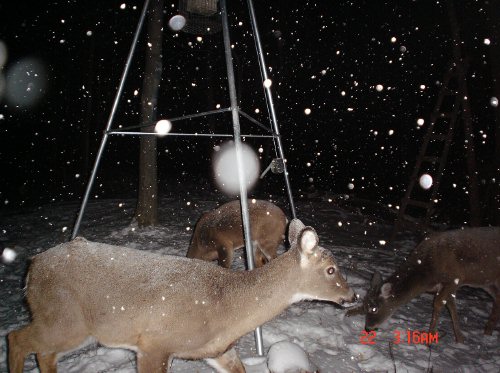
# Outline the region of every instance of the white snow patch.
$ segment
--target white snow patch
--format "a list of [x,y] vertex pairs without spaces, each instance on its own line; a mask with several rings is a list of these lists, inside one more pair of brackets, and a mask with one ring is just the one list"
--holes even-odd
[[311,363],[305,351],[295,343],[287,341],[283,341],[273,344],[270,348],[268,354],[268,368],[271,373],[291,373],[296,372],[298,373],[303,371],[312,372],[316,370],[315,366]]

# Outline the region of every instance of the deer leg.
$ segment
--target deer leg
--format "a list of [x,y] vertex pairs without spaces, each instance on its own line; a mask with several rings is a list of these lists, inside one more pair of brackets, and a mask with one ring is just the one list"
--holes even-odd
[[457,343],[464,343],[464,337],[462,333],[461,332],[459,325],[459,321],[457,311],[454,294],[450,294],[450,295],[447,299],[446,306],[450,314],[452,321],[455,337]]
[[158,373],[169,372],[172,359],[169,354],[154,346],[147,349],[140,347],[140,350],[137,354],[137,373]]
[[430,327],[430,332],[435,332],[440,313],[442,308],[447,302],[448,298],[450,298],[452,293],[456,292],[456,286],[446,285],[436,293],[434,300],[432,317]]
[[25,357],[30,353],[34,351],[30,343],[29,332],[30,325],[20,330],[12,331],[8,336],[8,341],[9,353],[8,357],[9,367],[9,372],[14,373],[21,373],[23,372]]
[[[26,356],[31,353],[36,352],[39,368],[41,373],[57,373],[57,353],[69,350],[83,342],[84,337],[80,338],[77,334],[72,336],[67,334],[55,333],[50,328],[40,327],[32,323],[24,328],[10,333],[8,337],[9,345],[9,360],[10,372],[15,373],[22,373]],[[64,335],[61,340],[57,338]]]
[[257,268],[261,267],[267,263],[268,261],[267,257],[266,257],[260,244],[256,241],[254,241],[253,244],[254,259],[255,267]]
[[[86,337],[85,328],[76,321],[65,320],[60,323],[51,326],[47,320],[40,319],[23,328],[9,333],[8,339],[9,343],[9,364],[11,373],[20,373],[23,371],[24,361],[27,355],[34,352],[37,354],[38,363],[41,373],[55,373],[57,370],[57,353],[67,351],[76,348],[84,342]],[[67,325],[72,322],[71,326]]]
[[230,268],[233,260],[234,254],[234,250],[233,243],[229,241],[226,241],[221,243],[217,250],[218,254],[218,261],[219,265],[226,268]]
[[230,249],[225,248],[227,247],[221,246],[218,250],[218,261],[219,265],[225,268],[230,268],[232,263],[234,254],[234,250]]
[[255,241],[256,253],[256,259],[259,254],[259,259],[263,265],[273,259],[277,258],[277,249],[280,243],[281,242],[277,242],[266,240]]
[[494,286],[491,286],[488,291],[493,298],[493,308],[485,328],[484,334],[488,335],[492,335],[492,333],[495,328],[498,321],[500,317],[500,289]]
[[37,353],[37,359],[39,367],[41,373],[57,373],[57,354],[55,353]]
[[245,373],[246,371],[237,353],[234,349],[235,348],[231,348],[223,354],[216,358],[210,359],[206,359],[207,363],[219,372],[230,373]]

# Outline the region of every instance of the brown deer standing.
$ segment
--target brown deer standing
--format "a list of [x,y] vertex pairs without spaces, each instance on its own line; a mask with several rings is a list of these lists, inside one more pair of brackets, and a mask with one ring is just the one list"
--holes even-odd
[[[233,260],[235,250],[244,246],[244,241],[242,223],[240,202],[236,200],[222,205],[218,208],[203,214],[196,225],[187,254],[187,258],[195,258],[210,261],[217,259],[220,265],[226,268],[230,268]],[[251,229],[251,237],[253,242],[255,262],[255,267],[260,267],[277,256],[277,248],[284,242],[287,218],[281,209],[272,203],[261,200],[249,200],[248,204]]]
[[434,300],[430,331],[435,331],[441,309],[445,304],[451,315],[456,342],[463,343],[464,338],[460,330],[455,300],[455,293],[459,287],[464,286],[482,288],[492,296],[494,301],[492,311],[485,328],[485,334],[491,335],[497,323],[500,313],[500,227],[483,227],[449,231],[435,234],[426,239],[415,248],[409,257],[393,275],[384,284],[380,276],[374,276],[375,282],[371,286],[366,298],[367,309],[366,322],[366,330],[373,330],[390,317],[396,309],[424,292],[431,292],[436,293]]
[[331,301],[339,304],[355,301],[355,294],[343,277],[331,253],[318,245],[318,238],[314,229],[303,225],[299,220],[292,220],[289,230],[290,250],[268,264],[252,271],[233,271],[198,260],[162,255],[89,241],[81,238],[62,244],[34,257],[27,277],[27,299],[32,315],[31,324],[8,335],[10,373],[22,373],[26,355],[35,352],[41,372],[56,372],[57,357],[64,352],[77,349],[90,339],[110,347],[126,348],[136,351],[138,373],[168,372],[173,358],[192,359],[209,359],[211,365],[221,372],[241,373],[245,370],[233,346],[240,337],[278,315],[292,303],[308,299]]

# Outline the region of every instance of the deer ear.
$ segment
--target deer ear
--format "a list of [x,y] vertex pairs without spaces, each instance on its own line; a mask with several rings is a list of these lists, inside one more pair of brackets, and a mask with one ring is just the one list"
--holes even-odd
[[372,277],[370,285],[370,290],[377,292],[381,289],[383,283],[383,279],[381,274],[377,271],[375,271]]
[[297,243],[299,235],[301,232],[305,227],[305,225],[298,219],[294,219],[290,222],[289,227],[289,232],[288,236],[291,247],[294,247]]
[[315,231],[312,227],[306,227],[301,231],[299,241],[299,248],[301,252],[308,255],[312,254],[314,250],[317,246],[319,242],[319,239]]
[[380,291],[380,295],[385,299],[389,298],[392,294],[392,284],[390,283],[384,283],[381,288]]

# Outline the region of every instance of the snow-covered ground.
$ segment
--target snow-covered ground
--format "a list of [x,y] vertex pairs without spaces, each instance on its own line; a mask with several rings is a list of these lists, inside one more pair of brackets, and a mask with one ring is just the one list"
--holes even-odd
[[[312,363],[322,372],[500,372],[500,348],[498,327],[492,336],[483,336],[483,329],[492,306],[491,298],[483,291],[464,288],[457,293],[457,304],[462,330],[466,338],[466,344],[455,344],[449,314],[443,310],[439,325],[439,341],[430,347],[420,344],[392,343],[395,331],[425,331],[429,324],[433,297],[424,295],[401,307],[377,335],[372,345],[360,343],[364,324],[363,316],[346,317],[344,310],[334,305],[320,302],[302,302],[291,306],[278,317],[262,326],[266,352],[272,344],[281,341],[294,342],[306,351]],[[377,216],[361,208],[348,208],[344,202],[341,207],[334,197],[324,196],[316,199],[300,199],[296,202],[299,218],[318,231],[321,245],[331,250],[346,274],[351,285],[361,296],[365,293],[372,271],[378,270],[385,276],[391,273],[416,242],[414,237],[409,234],[397,241],[397,254],[380,241],[388,240],[392,227],[382,219],[382,213]],[[28,258],[68,239],[79,205],[74,202],[48,205],[30,210],[0,213],[0,237],[6,245],[16,251],[18,257],[11,264],[0,264],[0,372],[7,372],[7,355],[6,334],[28,322],[29,315],[23,300],[23,282]],[[98,200],[90,202],[79,233],[87,239],[173,255],[185,255],[194,225],[201,213],[218,206],[217,196],[196,196],[185,194],[162,198],[160,206],[161,225],[153,228],[138,229],[131,222],[135,204],[134,200]],[[59,372],[135,372],[135,355],[129,351],[92,345],[63,357],[58,364]],[[256,356],[252,332],[238,340],[236,347],[249,372],[261,373],[267,371],[265,359]],[[203,361],[187,361],[176,359],[173,364],[173,372],[213,372]],[[39,372],[32,355],[25,363],[25,372]],[[238,256],[234,265],[237,270],[244,269],[244,260]],[[278,200],[277,204],[287,211],[286,205]]]

